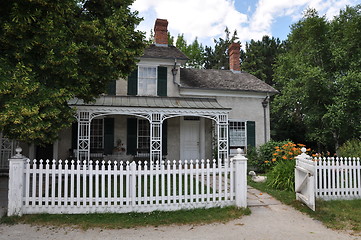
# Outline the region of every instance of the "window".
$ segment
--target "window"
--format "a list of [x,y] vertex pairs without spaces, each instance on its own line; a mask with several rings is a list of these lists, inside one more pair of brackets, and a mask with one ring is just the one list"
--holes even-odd
[[141,150],[145,150],[146,148],[149,152],[150,142],[150,125],[148,120],[144,119],[138,119],[138,135],[137,148]]
[[127,91],[128,95],[135,96],[137,95],[142,96],[167,96],[167,67],[159,66],[158,67],[152,66],[154,67],[148,66],[149,67],[140,66],[128,76],[128,87]]
[[156,96],[157,94],[157,68],[155,67],[139,67],[138,76],[138,95],[145,96]]
[[103,119],[94,119],[91,121],[90,138],[90,146],[91,150],[99,149],[103,149],[103,144],[104,128]]
[[246,144],[246,124],[245,122],[237,121],[230,121],[229,124],[229,145],[231,149],[241,148],[245,148]]

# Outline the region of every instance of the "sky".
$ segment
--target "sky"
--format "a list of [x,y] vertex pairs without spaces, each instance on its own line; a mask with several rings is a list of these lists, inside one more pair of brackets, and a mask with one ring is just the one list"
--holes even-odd
[[150,30],[153,29],[156,18],[168,19],[168,30],[173,37],[183,33],[189,45],[197,37],[199,42],[204,45],[211,46],[215,45],[213,39],[224,38],[224,31],[227,25],[231,33],[237,29],[238,37],[244,47],[246,41],[255,40],[261,40],[264,35],[272,36],[284,41],[290,32],[290,26],[301,18],[303,13],[308,7],[316,9],[320,15],[325,15],[327,19],[331,20],[334,16],[338,15],[341,9],[345,9],[346,5],[353,6],[361,3],[361,0],[135,0],[130,9],[139,11],[139,16],[145,18],[138,27],[139,30],[147,32],[149,38]]

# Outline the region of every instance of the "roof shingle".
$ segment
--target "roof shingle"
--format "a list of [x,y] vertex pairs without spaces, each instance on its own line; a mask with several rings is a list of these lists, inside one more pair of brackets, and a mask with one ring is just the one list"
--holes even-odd
[[179,49],[174,46],[158,46],[153,44],[149,46],[144,50],[144,56],[143,54],[142,58],[154,58],[171,59],[188,60],[189,58],[182,52]]
[[181,84],[183,88],[215,89],[226,90],[250,91],[255,92],[264,92],[272,94],[278,93],[278,91],[263,81],[252,75],[248,73],[244,72],[233,72],[229,70],[202,69],[182,68],[180,72],[180,78]]

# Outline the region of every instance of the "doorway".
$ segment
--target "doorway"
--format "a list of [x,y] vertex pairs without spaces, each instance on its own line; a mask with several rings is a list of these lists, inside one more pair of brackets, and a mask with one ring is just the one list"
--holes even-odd
[[181,126],[180,139],[181,147],[180,156],[182,160],[191,160],[199,159],[200,157],[200,121],[199,117],[184,117],[181,121]]

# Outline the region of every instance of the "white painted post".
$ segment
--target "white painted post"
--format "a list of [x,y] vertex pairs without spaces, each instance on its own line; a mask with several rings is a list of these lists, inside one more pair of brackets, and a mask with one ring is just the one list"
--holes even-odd
[[18,215],[18,217],[22,215],[23,196],[24,178],[24,171],[25,165],[27,158],[21,154],[22,150],[19,146],[15,150],[17,154],[9,159],[9,181],[8,204],[8,216]]
[[239,207],[247,207],[247,173],[246,175],[247,169],[247,159],[246,157],[241,154],[243,154],[243,150],[239,148],[237,150],[237,155],[233,158],[233,162],[235,166],[235,178],[234,176],[235,182],[235,198],[236,206]]

